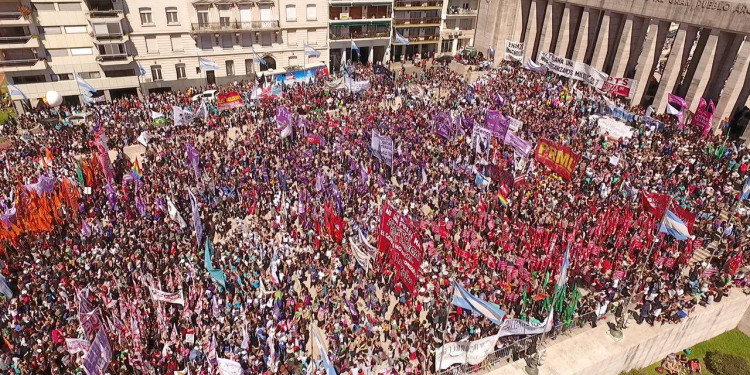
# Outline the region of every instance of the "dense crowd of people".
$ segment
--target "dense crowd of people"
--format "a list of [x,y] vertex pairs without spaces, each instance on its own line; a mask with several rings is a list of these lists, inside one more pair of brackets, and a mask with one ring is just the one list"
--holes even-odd
[[[203,102],[190,100],[200,89],[123,98],[84,108],[43,108],[18,116],[3,126],[1,135],[13,143],[0,154],[3,219],[0,254],[0,374],[82,374],[84,350],[71,350],[65,339],[95,340],[99,326],[107,336],[113,357],[104,374],[167,374],[188,369],[191,374],[214,374],[220,357],[240,363],[244,373],[325,373],[318,354],[322,346],[339,374],[434,373],[436,349],[447,342],[483,338],[498,332],[495,323],[451,304],[454,280],[477,297],[499,306],[509,317],[540,322],[554,309],[556,325],[570,325],[578,316],[599,316],[627,297],[644,296],[635,313],[638,322],[678,322],[698,306],[720,301],[731,285],[743,285],[748,218],[737,213],[738,189],[748,176],[749,150],[719,134],[706,137],[666,115],[657,116],[658,123],[635,121],[632,138],[609,138],[590,117],[614,103],[581,83],[504,64],[473,81],[438,63],[412,73],[378,74],[368,67],[355,66],[356,79],[370,81],[369,89],[355,93],[330,88],[328,77],[318,76],[310,83],[284,86],[281,95],[250,99],[257,82],[239,82],[217,90],[242,94],[243,107],[220,111],[213,101],[204,106],[207,114],[181,126],[172,121],[173,106],[199,113]],[[415,291],[398,282],[385,254],[374,252],[372,265],[366,270],[353,258],[352,243],[361,239],[363,248],[377,248],[380,211],[385,202],[411,219],[419,229],[424,255]],[[515,134],[535,145],[541,138],[562,144],[582,156],[569,181],[498,139],[482,155],[471,143],[472,127],[483,125],[488,108],[523,122]],[[680,241],[658,231],[661,218],[644,210],[643,194],[668,194],[681,207],[697,215],[691,239]],[[393,166],[373,156],[370,139],[373,129],[394,139]],[[456,128],[447,139],[437,134],[431,120],[438,111],[450,112]],[[283,137],[275,118],[278,107],[290,108],[296,122],[291,134]],[[326,216],[342,217],[345,225],[343,242],[327,231]],[[66,118],[78,111],[89,112],[84,123],[48,125],[42,119]],[[567,248],[571,257],[568,278],[562,289],[555,287]],[[153,290],[183,294],[183,304],[155,300]],[[112,150],[112,172],[95,156],[103,142]],[[693,253],[711,244],[711,260],[692,263]],[[477,172],[493,180],[488,186],[476,183]],[[501,184],[511,190],[502,201],[496,197]],[[313,332],[321,332],[323,345],[312,342]],[[498,347],[519,337],[500,339]],[[202,236],[193,224],[202,223]]]

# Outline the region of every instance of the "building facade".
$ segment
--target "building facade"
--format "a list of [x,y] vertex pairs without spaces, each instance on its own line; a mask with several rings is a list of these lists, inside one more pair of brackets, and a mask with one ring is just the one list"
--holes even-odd
[[51,2],[17,1],[0,1],[0,67],[9,82],[19,88],[34,104],[50,90],[58,91],[68,101],[80,101],[81,93],[76,82],[76,76],[79,75],[100,91],[94,96],[103,96],[108,99],[122,95],[135,93],[138,82],[128,30],[125,20],[123,3],[119,0],[62,0]]
[[476,37],[476,48],[487,51],[491,46],[497,51],[496,60],[502,59],[506,41],[524,42],[524,59],[537,61],[541,53],[550,52],[563,57],[588,64],[612,76],[630,78],[636,80],[634,93],[630,99],[633,104],[652,105],[659,114],[666,110],[668,95],[672,93],[686,99],[691,111],[696,110],[701,98],[715,102],[714,124],[737,113],[747,105],[750,92],[750,1],[661,0],[635,1],[607,0],[495,0],[483,5],[479,16]]
[[[384,60],[388,55],[390,44],[392,24],[393,0],[344,1],[338,0],[329,0],[329,33],[330,61],[329,65],[335,72],[340,70],[342,58],[346,60],[358,60],[365,63]],[[352,53],[352,42],[356,47]]]
[[480,0],[446,0],[443,7],[441,31],[440,54],[455,55],[468,46],[473,46],[477,21],[477,17],[480,6]]

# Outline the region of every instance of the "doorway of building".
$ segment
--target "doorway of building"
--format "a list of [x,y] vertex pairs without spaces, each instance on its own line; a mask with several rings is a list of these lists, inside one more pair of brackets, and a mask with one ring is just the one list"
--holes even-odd
[[215,76],[215,72],[212,70],[208,71],[206,71],[206,79],[208,84],[210,85],[215,84],[216,81]]

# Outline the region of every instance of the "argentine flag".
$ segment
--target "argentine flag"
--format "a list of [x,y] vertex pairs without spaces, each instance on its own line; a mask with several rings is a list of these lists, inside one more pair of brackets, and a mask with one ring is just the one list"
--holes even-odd
[[473,311],[476,314],[484,316],[494,323],[500,325],[507,314],[498,307],[471,294],[462,287],[454,280],[453,285],[454,289],[453,293],[452,304],[465,309]]
[[257,54],[253,47],[251,45],[251,49],[253,53],[255,61],[264,66],[268,65],[267,64],[267,62]]
[[[742,200],[750,198],[750,177],[748,177],[748,178],[743,186],[741,194],[739,200],[742,201]],[[10,84],[8,87],[10,88]]]
[[144,76],[148,73],[146,71],[141,64],[138,64],[139,72],[140,76]]
[[306,44],[304,46],[305,54],[306,56],[311,57],[318,57],[322,54],[318,51],[317,51],[312,47]]
[[15,85],[9,84],[8,83],[7,87],[9,94],[13,96],[18,96],[22,97],[22,99],[26,100],[27,98],[25,94],[18,88]]
[[334,367],[329,357],[321,339],[317,331],[317,327],[313,327],[312,331],[315,342],[319,348],[322,360],[322,366],[325,370],[327,375],[337,375]]
[[572,246],[572,241],[568,243],[568,245],[564,257],[563,263],[561,267],[560,274],[556,286],[555,291],[559,290],[567,283],[568,277],[568,271],[570,264],[570,250]]
[[402,43],[400,44],[408,45],[410,44],[409,40],[396,31],[395,34],[395,39],[397,43]]
[[219,66],[213,61],[209,59],[201,57],[199,59],[199,66],[201,70],[209,71],[218,70],[219,70]]
[[93,94],[98,90],[94,88],[94,87],[87,82],[78,74],[76,79],[79,89],[84,90],[82,91],[87,91]]
[[687,227],[685,222],[681,219],[672,211],[668,209],[666,211],[660,227],[659,232],[668,234],[672,236],[676,239],[682,241],[692,237]]
[[359,47],[355,44],[353,40],[351,42],[351,49],[352,51],[356,51],[359,55],[360,50],[359,52]]

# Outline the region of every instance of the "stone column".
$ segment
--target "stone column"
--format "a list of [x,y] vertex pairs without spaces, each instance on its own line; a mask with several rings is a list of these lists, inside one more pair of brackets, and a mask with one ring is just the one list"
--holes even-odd
[[630,55],[630,47],[633,34],[633,15],[627,15],[624,19],[624,24],[617,48],[615,52],[613,67],[611,71],[611,75],[617,77],[623,77],[625,73],[625,68]]
[[723,32],[720,36],[718,45],[711,66],[711,78],[702,96],[708,100],[712,100],[717,103],[722,90],[731,71],[732,64],[729,64],[738,54],[740,47],[744,41],[745,37],[739,34]]
[[602,70],[605,62],[609,46],[610,32],[610,24],[612,15],[610,11],[606,11],[603,16],[598,32],[593,52],[592,61],[590,65],[597,69]]
[[580,16],[581,20],[572,56],[572,60],[576,61],[583,62],[588,46],[589,22],[590,15],[590,11],[588,7],[584,7],[582,11]]
[[655,110],[659,113],[663,113],[666,108],[668,100],[668,94],[672,93],[675,84],[681,73],[682,60],[681,58],[685,49],[688,25],[684,24],[680,26],[675,38],[665,66],[653,104]]
[[570,29],[571,17],[570,6],[567,4],[563,4],[564,8],[555,49],[556,54],[563,57],[566,55],[570,41]]
[[536,61],[539,55],[550,50],[554,30],[553,27],[552,0],[548,0],[546,6],[541,33],[538,44],[538,46],[534,52],[533,56]]
[[635,74],[636,84],[635,92],[631,102],[634,105],[640,104],[649,84],[663,47],[669,29],[670,23],[666,21],[661,21],[653,18],[650,22],[648,32],[643,44],[643,50],[638,58],[637,70]]
[[532,0],[530,6],[526,26],[525,36],[524,41],[525,45],[524,54],[524,61],[532,58],[537,36],[537,6],[538,8],[537,0]]
[[743,100],[740,97],[743,90],[743,85],[750,80],[750,41],[746,38],[742,43],[739,49],[736,59],[733,64],[731,72],[727,80],[717,104],[713,121],[714,126],[717,126],[724,117],[729,117],[738,105],[738,101]]
[[711,65],[714,59],[713,58],[716,52],[721,32],[718,30],[711,30],[711,34],[709,35],[704,48],[701,54],[694,54],[693,59],[699,59],[692,77],[685,77],[686,81],[689,78],[690,85],[685,98],[691,110],[694,111],[696,110],[702,97],[711,75]]

